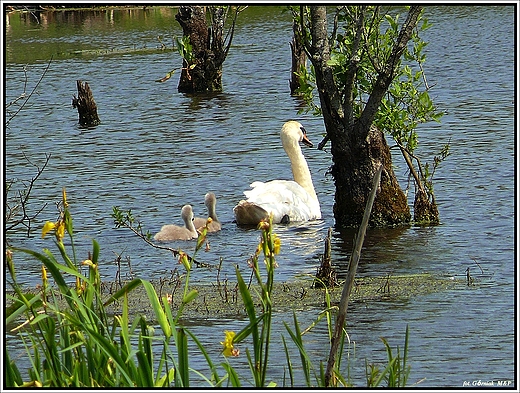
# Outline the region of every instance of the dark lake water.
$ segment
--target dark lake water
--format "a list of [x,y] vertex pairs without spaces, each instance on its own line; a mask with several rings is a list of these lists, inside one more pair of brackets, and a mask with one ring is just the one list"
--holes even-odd
[[[232,209],[252,181],[291,177],[287,159],[279,141],[279,130],[286,119],[299,119],[316,145],[324,133],[323,119],[298,112],[300,102],[289,95],[291,20],[281,7],[251,7],[240,16],[234,41],[224,66],[224,92],[210,97],[191,98],[177,93],[178,75],[165,83],[154,82],[182,64],[177,52],[156,50],[161,42],[170,47],[174,36],[183,34],[174,17],[176,10],[166,7],[137,10],[38,14],[39,24],[31,13],[5,17],[5,98],[7,104],[23,92],[26,71],[28,92],[36,84],[52,55],[53,60],[37,91],[5,131],[5,179],[29,180],[36,173],[25,157],[41,167],[47,153],[52,155],[48,166],[34,187],[30,207],[34,211],[47,202],[28,239],[23,229],[6,235],[12,245],[39,249],[52,246],[52,240],[40,238],[43,222],[56,219],[55,201],[60,200],[62,187],[66,187],[74,220],[78,258],[86,258],[93,238],[101,245],[101,270],[106,279],[115,278],[117,254],[130,259],[133,274],[150,280],[167,276],[178,266],[167,251],[153,249],[124,229],[115,229],[110,215],[114,206],[130,210],[152,234],[166,223],[180,223],[180,207],[192,203],[197,216],[205,215],[204,194],[211,190],[218,196],[217,211],[224,230],[210,237],[211,251],[199,253],[199,260],[216,265],[223,258],[222,276],[234,279],[234,265],[247,270],[246,260],[254,251],[259,238],[257,230],[244,230],[234,225]],[[441,123],[421,125],[419,154],[430,161],[451,138],[451,155],[436,172],[435,190],[442,223],[436,227],[368,231],[358,271],[360,277],[430,272],[449,278],[464,278],[468,266],[478,284],[402,301],[353,303],[347,316],[349,333],[356,350],[351,354],[353,383],[363,387],[365,362],[384,362],[386,352],[379,337],[387,338],[392,347],[403,346],[406,324],[410,325],[410,384],[421,381],[417,387],[462,387],[464,383],[516,380],[515,226],[515,7],[511,6],[454,7],[448,6],[426,7],[426,15],[433,26],[423,36],[428,41],[426,70],[435,103],[446,113]],[[315,272],[328,228],[334,225],[333,213],[334,181],[326,174],[332,160],[327,152],[304,149],[324,217],[319,221],[275,228],[283,243],[275,279],[284,281]],[[76,110],[70,106],[78,78],[90,83],[102,123],[93,129],[80,129]],[[353,232],[334,233],[332,257],[339,271],[344,271],[351,251]],[[238,330],[243,322],[200,320],[193,327],[211,345],[224,329]],[[41,281],[40,263],[15,254],[19,281],[33,287]],[[272,375],[278,379],[285,363],[282,347],[277,347],[284,321],[291,322],[291,315],[276,315],[273,345],[280,353],[272,358]],[[324,357],[327,338],[323,328],[305,340],[311,352]],[[211,282],[216,272],[197,268],[192,275],[192,282]],[[407,176],[401,157],[394,155],[395,172],[405,188]],[[307,310],[298,314],[302,324],[308,324],[319,310]],[[191,252],[194,244],[181,242],[171,244]],[[128,267],[123,267],[123,276],[131,274]]]

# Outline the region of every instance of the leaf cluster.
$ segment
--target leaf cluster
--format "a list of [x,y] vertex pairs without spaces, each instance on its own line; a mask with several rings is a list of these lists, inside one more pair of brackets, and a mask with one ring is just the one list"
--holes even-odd
[[[400,31],[400,8],[390,7],[384,9],[380,6],[341,6],[336,8],[333,29],[329,36],[330,58],[326,64],[332,68],[335,82],[343,107],[352,107],[352,122],[359,118],[374,88],[377,78],[384,70]],[[439,121],[442,116],[433,103],[423,67],[426,60],[425,49],[428,43],[421,39],[420,34],[431,26],[425,17],[421,15],[420,26],[414,29],[410,43],[404,50],[403,61],[399,63],[393,81],[384,98],[375,119],[375,124],[412,152],[418,145],[418,136],[415,130],[418,124],[430,121]],[[312,110],[314,114],[320,115],[321,111],[314,99],[313,92],[315,88],[315,71],[311,66],[308,70],[300,70],[298,74],[301,86],[299,92],[307,104],[307,111]],[[309,18],[303,17],[309,13],[307,7],[299,11],[293,8],[293,15],[295,22],[302,23],[302,18],[307,21],[303,32],[299,39],[309,40]]]

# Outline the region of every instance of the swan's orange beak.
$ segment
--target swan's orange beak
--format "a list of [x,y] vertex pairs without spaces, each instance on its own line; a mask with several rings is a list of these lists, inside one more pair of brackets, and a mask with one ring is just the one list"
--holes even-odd
[[306,134],[306,130],[302,127],[301,127],[303,134],[302,142],[307,146],[312,147],[313,147],[313,143],[309,140]]

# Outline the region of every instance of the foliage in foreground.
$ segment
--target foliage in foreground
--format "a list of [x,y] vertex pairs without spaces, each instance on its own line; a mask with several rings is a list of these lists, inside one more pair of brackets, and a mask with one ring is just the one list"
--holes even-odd
[[[257,294],[248,288],[237,266],[236,277],[249,322],[240,332],[225,331],[223,341],[214,345],[222,345],[221,362],[214,362],[196,335],[181,323],[183,308],[197,296],[197,291],[189,289],[190,273],[195,255],[204,243],[206,229],[202,229],[193,257],[181,251],[176,255],[186,271],[182,304],[174,315],[167,296],[159,298],[151,283],[139,278],[132,280],[107,299],[102,296],[99,268],[99,244],[94,240],[87,260],[78,261],[75,251],[72,219],[64,189],[57,222],[46,222],[41,236],[53,232],[58,255],[48,249],[38,252],[26,249],[12,249],[30,255],[42,263],[42,285],[38,294],[26,293],[17,282],[12,250],[7,251],[7,263],[14,295],[7,295],[12,302],[6,314],[6,326],[15,328],[26,350],[30,366],[27,376],[23,376],[15,360],[11,358],[9,348],[5,349],[5,386],[13,387],[189,387],[194,375],[211,387],[240,387],[244,384],[261,387],[278,385],[268,377],[269,346],[272,322],[272,306],[270,295],[273,286],[276,263],[275,256],[280,250],[280,239],[273,233],[270,221],[260,223],[261,239],[252,258],[248,261],[260,290]],[[283,379],[282,386],[325,386],[323,361],[313,361],[305,349],[300,326],[294,313],[293,327],[284,322],[290,341],[281,336],[286,356],[288,380]],[[394,357],[388,343],[383,339],[388,355],[388,364],[383,371],[373,365],[367,365],[367,386],[378,387],[385,381],[388,387],[405,386],[409,370],[406,364],[408,330],[407,328],[404,352]],[[152,324],[141,315],[131,317],[128,300],[130,292],[139,286],[144,287],[157,324]],[[241,355],[236,345],[248,338],[252,338],[252,353],[248,347],[245,351],[251,374],[249,378],[243,375],[230,363],[229,357]],[[205,359],[207,366],[206,374],[190,367],[188,339],[191,339]],[[324,318],[331,338],[334,309],[326,292],[327,306],[306,331],[311,329]],[[350,376],[343,376],[338,361],[331,386],[351,386]],[[290,342],[296,347],[301,365],[295,366],[290,354]],[[111,315],[108,308],[116,302],[121,306],[121,314]],[[344,330],[339,355],[341,360],[347,335]],[[295,372],[304,373],[304,381],[295,381]],[[70,252],[63,241],[67,233],[70,241]],[[56,286],[50,287],[49,272]],[[259,259],[265,264],[265,272],[260,268]],[[155,328],[158,324],[162,333],[157,334]],[[260,310],[254,306],[260,302]]]

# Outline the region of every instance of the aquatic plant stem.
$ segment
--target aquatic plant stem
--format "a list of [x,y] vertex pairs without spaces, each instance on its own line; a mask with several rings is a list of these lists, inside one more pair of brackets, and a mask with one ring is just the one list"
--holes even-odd
[[344,285],[337,315],[334,334],[332,338],[330,351],[325,376],[325,386],[329,386],[330,384],[336,359],[337,352],[340,342],[346,318],[347,309],[348,305],[348,301],[354,280],[367,227],[373,204],[379,184],[383,167],[382,163],[374,175],[373,180],[372,189],[366,205],[361,225],[359,228],[354,248],[349,263],[346,280]]

